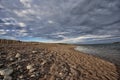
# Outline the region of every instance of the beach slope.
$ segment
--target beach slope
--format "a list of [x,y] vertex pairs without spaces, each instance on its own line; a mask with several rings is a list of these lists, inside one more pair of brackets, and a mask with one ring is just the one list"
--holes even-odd
[[43,43],[31,42],[25,42],[9,40],[0,40],[0,80],[2,79],[9,80],[117,80],[119,79],[119,75],[117,71],[117,69],[115,65],[107,61],[94,57],[94,56],[78,52],[73,49],[77,46],[73,45],[65,44]]

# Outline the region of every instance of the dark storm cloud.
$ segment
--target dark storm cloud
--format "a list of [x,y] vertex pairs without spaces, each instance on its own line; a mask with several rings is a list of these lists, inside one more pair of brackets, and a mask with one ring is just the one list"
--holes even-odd
[[[18,38],[23,36],[30,37],[28,36],[36,37],[45,38],[55,41],[53,40],[60,42],[80,42],[94,40],[102,40],[109,39],[107,38],[113,39],[117,38],[117,41],[120,37],[120,14],[120,1],[118,0],[106,0],[102,1],[98,0],[13,0],[13,2],[6,0],[2,0],[0,4],[1,7],[0,8],[0,18],[13,18],[17,21],[19,26],[14,25],[14,27],[21,28],[19,29],[15,29],[16,31],[13,30],[16,35],[18,35],[19,36],[15,36],[13,35],[12,31],[11,33],[5,32],[2,31],[3,29],[5,31],[4,27],[0,27],[1,31],[2,34],[0,35],[13,36],[16,38],[18,37]],[[10,27],[13,28],[13,26],[9,26],[9,28],[7,27],[8,30],[10,30]],[[2,9],[3,9],[4,7],[4,11]]]

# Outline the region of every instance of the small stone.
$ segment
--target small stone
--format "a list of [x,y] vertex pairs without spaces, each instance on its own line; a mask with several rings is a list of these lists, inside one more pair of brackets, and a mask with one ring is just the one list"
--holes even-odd
[[15,56],[17,58],[19,58],[21,56],[18,52]]
[[12,77],[10,76],[4,76],[4,79],[2,80],[12,80]]
[[27,65],[26,69],[27,68],[29,70],[33,68],[33,65]]
[[30,73],[36,70],[34,68],[29,70]]
[[36,75],[34,76],[40,76],[40,73],[38,72],[34,74]]
[[19,76],[20,79],[24,78],[23,77],[23,75]]
[[34,73],[32,76],[31,74],[31,77],[35,77]]
[[63,75],[60,71],[59,75]]
[[21,58],[19,56],[18,61],[21,61]]
[[40,64],[43,65],[48,62],[45,60]]
[[32,53],[36,53],[38,51],[32,51]]
[[10,61],[14,61],[14,59],[12,58],[10,58]]
[[22,68],[21,67],[20,64],[17,68],[18,69]]
[[40,53],[42,55],[45,53]]

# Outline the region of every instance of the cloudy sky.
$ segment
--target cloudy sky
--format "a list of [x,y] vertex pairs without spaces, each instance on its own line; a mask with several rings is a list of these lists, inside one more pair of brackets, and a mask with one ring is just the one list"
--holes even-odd
[[120,41],[120,0],[0,0],[0,38],[7,39],[14,39],[28,41],[33,41],[52,42],[56,42],[75,43],[98,43],[107,42]]

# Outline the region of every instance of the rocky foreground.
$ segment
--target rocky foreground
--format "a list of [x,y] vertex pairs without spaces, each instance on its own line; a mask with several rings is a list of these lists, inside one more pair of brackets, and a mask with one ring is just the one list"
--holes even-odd
[[18,41],[10,41],[6,40],[2,41],[0,39],[0,80],[119,80],[119,76],[120,77],[117,71],[117,69],[115,65],[111,63],[98,58],[94,57],[90,55],[84,54],[74,50],[74,45],[59,44],[41,43],[27,43]]

